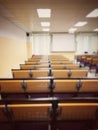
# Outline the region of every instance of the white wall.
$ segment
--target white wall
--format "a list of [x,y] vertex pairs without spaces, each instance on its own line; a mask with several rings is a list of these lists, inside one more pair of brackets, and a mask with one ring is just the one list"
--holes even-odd
[[[69,34],[60,33],[56,34],[48,35],[49,38],[50,36],[50,38],[49,42],[46,41],[48,41],[45,35],[44,36],[40,34],[37,34],[33,35],[33,41],[32,50],[32,54],[49,54],[49,50],[51,54],[54,53],[52,54],[56,53],[54,54],[60,53],[61,50],[61,55],[63,52],[63,56],[64,55],[72,60],[74,59],[74,55],[77,54],[82,54],[86,51],[91,54],[95,51],[96,53],[98,50],[98,34],[96,33],[85,33]],[[50,42],[50,44],[46,44],[48,43]],[[70,56],[72,57],[69,57]]]
[[50,53],[50,35],[48,34],[33,34],[33,39],[32,52],[33,50],[32,54],[41,55],[49,55]]
[[63,33],[59,34],[61,33],[57,34],[53,34],[53,35],[52,39],[53,37],[52,42],[52,51],[57,52],[74,52],[75,50],[75,38],[74,34],[69,34],[65,33],[67,34],[61,34]]
[[98,37],[97,33],[80,33],[76,35],[76,39],[77,45],[76,50],[76,54],[82,54],[86,51],[90,54],[94,53],[92,52],[97,52],[98,48]]

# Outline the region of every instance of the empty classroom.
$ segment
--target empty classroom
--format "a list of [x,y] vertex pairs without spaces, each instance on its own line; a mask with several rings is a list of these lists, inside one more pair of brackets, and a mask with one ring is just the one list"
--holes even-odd
[[84,0],[0,0],[0,130],[6,129],[7,130],[66,130],[98,130],[98,0],[89,0],[88,2]]

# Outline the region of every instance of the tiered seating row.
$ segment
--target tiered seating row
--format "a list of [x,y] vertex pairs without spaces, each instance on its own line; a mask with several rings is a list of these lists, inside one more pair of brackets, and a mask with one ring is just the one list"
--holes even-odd
[[84,55],[77,55],[77,61],[78,61],[83,64],[85,65],[83,66],[88,66],[90,69],[95,68],[96,68],[96,66],[98,63],[98,55],[93,55],[85,54],[87,55],[82,54]]
[[40,69],[44,68],[47,69],[51,68],[52,69],[78,69],[81,67],[77,64],[65,64],[67,65],[61,64],[57,64],[53,65],[55,64],[52,65],[48,64],[40,65],[26,64],[20,64],[20,69]]
[[79,69],[69,70],[71,69],[67,70],[69,69],[63,70],[50,70],[52,69],[48,70],[49,69],[42,70],[38,69],[40,70],[27,70],[13,69],[12,71],[14,79],[15,78],[40,78],[38,77],[42,78],[40,77],[45,78],[50,78],[48,77],[53,76],[55,78],[83,78],[87,77],[88,73],[88,70],[87,69],[83,70],[85,69]]
[[0,103],[0,120],[1,122],[5,122],[10,120],[11,123],[11,121],[18,122],[16,121],[20,122],[29,121],[44,121],[52,123],[56,121],[69,121],[71,120],[76,121],[80,120],[80,121],[84,120],[85,122],[86,120],[93,121],[97,121],[98,119],[98,103],[95,101],[98,101],[98,99],[92,98],[94,99],[73,98],[62,99],[54,98],[43,98],[39,99],[34,98],[34,99],[25,100],[21,99],[20,100],[16,99],[10,100],[12,99],[5,100],[1,100]]
[[[16,97],[15,94],[21,94],[27,97],[32,97],[32,94],[43,94],[43,98],[45,93],[46,95],[47,93],[47,97],[55,96],[55,94],[60,94],[64,94],[65,97],[67,95],[65,94],[71,93],[71,94],[76,96],[80,96],[82,94],[86,93],[87,94],[92,94],[89,96],[98,96],[98,79],[55,79],[41,80],[43,79],[37,80],[32,80],[24,79],[26,80],[18,79],[0,79],[0,91],[2,98],[7,96],[11,94],[14,96],[12,97]],[[81,94],[79,95],[77,94]]]
[[[43,122],[48,124],[46,125],[51,127],[44,127],[48,130],[61,130],[58,124],[59,124],[66,121],[88,121],[93,122],[95,123],[91,126],[95,126],[96,123],[98,119],[98,81],[97,77],[92,79],[87,77],[88,73],[88,70],[83,68],[79,69],[79,64],[74,64],[63,56],[58,56],[54,55],[50,56],[34,55],[34,56],[23,64],[20,65],[20,69],[12,69],[13,77],[13,79],[0,79],[0,93],[1,97],[0,104],[0,122],[11,123],[13,124],[19,122]],[[16,129],[18,128],[13,127]]]

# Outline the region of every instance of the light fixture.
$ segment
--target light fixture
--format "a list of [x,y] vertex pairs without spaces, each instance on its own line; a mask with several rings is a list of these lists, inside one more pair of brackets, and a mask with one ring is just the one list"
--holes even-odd
[[97,28],[95,29],[93,30],[97,32],[98,32],[98,28]]
[[50,26],[50,22],[41,22],[41,26],[48,27]]
[[98,17],[98,9],[94,9],[93,11],[89,13],[86,17],[90,18],[94,18]]
[[85,21],[81,21],[75,24],[76,27],[80,27],[86,25],[88,23]]
[[37,9],[38,16],[41,18],[47,18],[51,17],[51,9]]
[[78,28],[71,28],[67,31],[70,33],[74,33],[77,29]]
[[50,31],[50,29],[48,28],[44,28],[41,30],[46,31]]

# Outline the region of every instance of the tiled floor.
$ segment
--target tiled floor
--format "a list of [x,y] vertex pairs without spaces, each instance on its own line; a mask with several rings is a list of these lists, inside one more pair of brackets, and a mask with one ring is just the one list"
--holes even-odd
[[86,67],[82,66],[83,68],[88,69],[88,76],[86,77],[91,78],[98,78],[98,74],[96,74],[96,70],[95,69],[91,69],[90,71],[89,67]]
[[95,71],[90,70],[88,73],[88,78],[94,78],[98,77],[95,72]]
[[95,69],[91,69],[93,70],[88,70],[88,76],[86,77],[91,78],[98,78],[98,74],[97,74]]

